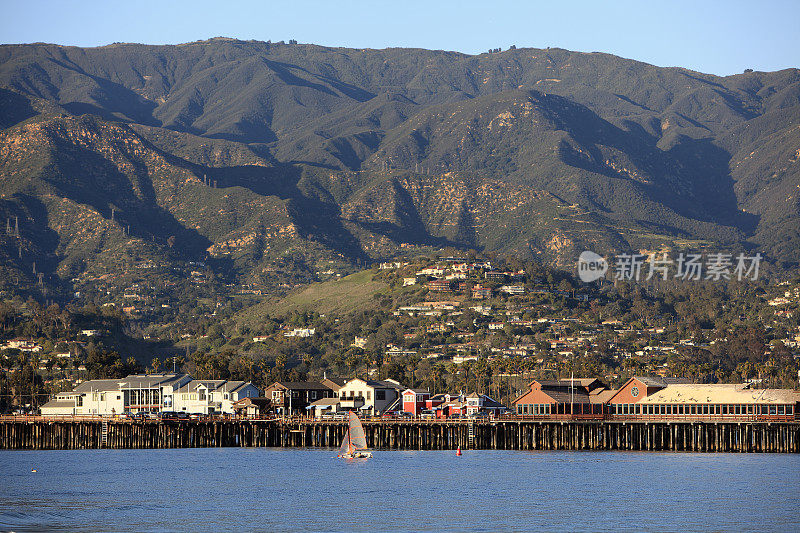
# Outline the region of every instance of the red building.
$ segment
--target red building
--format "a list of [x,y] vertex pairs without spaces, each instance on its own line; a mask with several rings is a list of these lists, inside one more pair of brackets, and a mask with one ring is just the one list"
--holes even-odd
[[668,378],[635,376],[627,380],[624,385],[610,397],[608,401],[608,412],[612,414],[631,415],[635,413],[634,405],[643,399],[665,388],[669,385],[680,384],[690,384],[689,380],[682,378]]
[[430,398],[430,394],[427,390],[421,389],[407,389],[402,392],[402,410],[415,416],[419,416],[423,410],[427,408],[426,404]]
[[594,378],[577,378],[557,380],[533,380],[529,386],[530,390],[513,401],[512,408],[516,414],[521,415],[548,416],[562,414],[583,415],[602,414],[604,410],[604,404],[610,396],[610,391],[602,382]]

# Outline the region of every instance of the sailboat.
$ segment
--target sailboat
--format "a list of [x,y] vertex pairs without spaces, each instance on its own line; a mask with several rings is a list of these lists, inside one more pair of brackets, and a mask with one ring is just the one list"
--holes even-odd
[[362,425],[356,414],[350,410],[349,415],[349,426],[339,451],[338,457],[347,459],[372,458],[372,453],[367,451],[367,447],[365,433]]

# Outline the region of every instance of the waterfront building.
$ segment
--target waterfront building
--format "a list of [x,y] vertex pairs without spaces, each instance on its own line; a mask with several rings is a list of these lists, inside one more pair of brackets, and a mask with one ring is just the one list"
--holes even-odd
[[[193,380],[184,384],[175,392],[172,411],[206,415],[218,413],[233,414],[233,403],[241,399],[249,397],[258,397],[260,391],[249,382],[221,380]],[[165,405],[165,410],[170,411]]]
[[320,418],[324,415],[332,415],[342,411],[341,403],[338,397],[331,397],[329,398],[324,398],[311,403],[306,408],[315,418]]
[[105,379],[85,381],[76,387],[73,391],[58,393],[40,409],[42,415],[89,415],[112,416],[127,413],[173,411],[174,392],[193,379],[189,375],[183,374],[152,374],[148,375],[131,375],[121,379]]
[[576,378],[556,380],[533,380],[529,386],[529,391],[520,396],[512,402],[514,412],[519,415],[527,415],[546,416],[560,414],[568,414],[583,415],[600,414],[604,412],[604,403],[609,396],[608,389],[601,381],[595,378]]
[[635,413],[634,404],[665,388],[671,384],[690,384],[689,380],[684,378],[665,378],[658,376],[634,376],[626,381],[608,400],[608,412],[612,414],[620,414],[625,415]]
[[675,418],[705,416],[720,418],[742,416],[764,416],[794,418],[800,407],[800,392],[787,389],[752,389],[749,384],[675,384],[666,387],[643,399],[634,406],[634,415],[645,416],[668,416]]
[[340,407],[346,410],[358,410],[367,415],[379,415],[394,408],[400,401],[400,391],[404,389],[399,382],[390,379],[381,381],[367,380],[356,378],[348,381],[339,391]]
[[308,382],[276,382],[265,390],[264,396],[270,398],[277,414],[284,416],[289,415],[305,415],[308,405],[320,399],[334,397],[334,391],[324,383],[310,381]]
[[250,418],[252,417],[265,416],[271,409],[272,403],[270,398],[262,397],[245,397],[234,402],[232,407],[234,412],[237,416]]
[[430,399],[430,392],[424,389],[407,389],[402,392],[402,411],[417,416],[426,408],[426,401]]
[[[496,415],[501,414],[507,410],[505,406],[489,397],[489,396],[473,392],[469,394],[449,395],[438,395],[433,399],[435,404],[434,409],[438,418],[444,418],[456,416],[473,416],[484,413],[491,415]],[[436,401],[441,399],[441,403]]]

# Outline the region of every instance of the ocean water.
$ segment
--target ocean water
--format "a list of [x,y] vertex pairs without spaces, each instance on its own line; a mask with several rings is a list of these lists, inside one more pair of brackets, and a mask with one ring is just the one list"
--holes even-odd
[[17,531],[571,531],[800,531],[800,455],[580,452],[465,451],[460,458],[452,451],[374,451],[374,459],[349,461],[335,458],[335,450],[317,449],[217,449],[41,451],[0,451],[0,531]]

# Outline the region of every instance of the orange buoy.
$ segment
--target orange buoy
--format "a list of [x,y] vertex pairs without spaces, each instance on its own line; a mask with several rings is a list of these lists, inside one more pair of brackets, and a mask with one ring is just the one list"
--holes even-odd
[[457,456],[461,456],[462,454],[460,447],[460,445],[457,449],[457,453],[456,454]]

